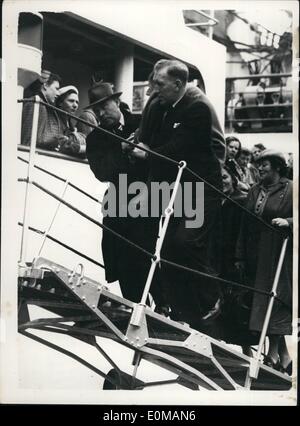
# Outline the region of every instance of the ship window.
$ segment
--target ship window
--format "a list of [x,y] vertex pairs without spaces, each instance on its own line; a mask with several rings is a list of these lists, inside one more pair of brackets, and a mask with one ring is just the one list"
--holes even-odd
[[23,12],[19,14],[18,43],[30,46],[42,51],[43,29],[42,31],[43,26],[42,17],[38,15],[30,13],[23,13]]

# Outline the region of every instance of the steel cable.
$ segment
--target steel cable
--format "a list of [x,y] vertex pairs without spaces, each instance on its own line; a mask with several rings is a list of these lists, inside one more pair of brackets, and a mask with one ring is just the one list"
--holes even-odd
[[[71,204],[62,199],[36,182],[31,183],[57,200],[61,201],[65,205],[101,228],[106,230],[127,243],[145,254],[152,259],[155,259],[155,255],[151,253],[147,250],[106,226],[82,212]],[[280,230],[275,228],[237,202],[223,193],[223,192],[208,182],[202,177],[188,167],[185,170],[207,185],[224,198],[228,200],[249,215],[271,230],[281,234]],[[111,137],[113,141],[120,142],[124,142],[135,147],[136,147],[136,143],[127,140],[104,129],[99,126],[96,126],[74,115],[60,109],[41,100],[38,103],[65,115],[91,127]],[[227,280],[207,274],[161,258],[160,261],[186,271],[213,279],[217,281],[236,286],[269,296],[270,297],[274,295],[270,292],[266,292],[246,286],[242,284]],[[181,163],[148,148],[138,147],[141,150],[155,157],[173,164],[179,167]],[[22,99],[17,101],[22,103],[29,102],[36,103],[35,99]],[[275,296],[277,300],[286,305],[282,300]],[[27,179],[20,179],[18,180],[27,182]],[[80,190],[80,188],[73,186],[73,187]],[[57,176],[50,172],[48,173]]]
[[[195,177],[204,183],[230,202],[237,206],[247,214],[254,218],[262,224],[270,229],[274,232],[281,233],[280,231],[265,221],[254,213],[248,210],[246,207],[242,206],[237,202],[225,194],[224,193],[188,167],[186,167],[186,171],[190,173]],[[41,100],[40,99],[39,103],[47,107],[65,115],[76,120],[93,128],[105,134],[110,136],[113,141],[126,143],[137,148],[136,143],[127,140],[98,126],[93,125],[87,121],[75,116],[75,115],[62,110]],[[181,163],[162,154],[160,154],[148,148],[138,147],[138,149],[148,153],[148,154],[165,161],[173,164],[179,167]],[[29,102],[36,103],[35,99],[22,99],[17,102]]]
[[[60,197],[36,182],[32,181],[31,183],[38,188],[80,215],[86,219],[90,221],[99,227],[106,230],[111,233],[118,238],[124,241],[136,249],[142,252],[153,260],[155,260],[155,255],[150,252],[137,244],[128,239],[122,235],[96,220],[91,217],[80,210]],[[171,265],[179,269],[187,271],[191,273],[217,281],[222,283],[249,290],[253,292],[258,293],[265,295],[269,297],[273,296],[273,292],[267,292],[260,290],[238,283],[218,277],[175,263],[163,258],[160,258],[160,262]],[[58,240],[55,241],[58,243],[75,252],[76,251]],[[276,296],[274,297],[283,304],[289,307],[286,303]],[[18,179],[18,181],[23,182],[27,182],[27,179]],[[32,228],[33,231],[43,234],[43,232]],[[87,259],[95,263],[91,258]],[[80,252],[76,252],[76,253],[80,255]],[[52,236],[50,239],[54,240]]]

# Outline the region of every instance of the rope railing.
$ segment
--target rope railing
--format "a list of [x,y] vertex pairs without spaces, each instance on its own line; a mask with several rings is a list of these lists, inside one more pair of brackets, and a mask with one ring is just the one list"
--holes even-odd
[[[69,182],[69,186],[86,196],[96,202],[102,205],[102,202],[81,188],[80,188],[71,182]],[[44,168],[37,165],[34,165],[34,168],[43,172],[65,183],[66,181],[67,183],[67,179],[60,176]],[[26,163],[29,164],[29,161],[23,158],[18,156],[17,159],[21,160],[21,161]]]
[[[45,236],[50,240],[58,244],[72,252],[77,255],[100,267],[104,269],[104,265],[92,258],[77,250],[70,246],[65,243],[62,242],[56,238],[48,234]],[[28,229],[40,235],[45,235],[45,232],[31,226],[29,226]],[[18,221],[18,225],[22,227],[23,223]]]
[[[38,103],[45,106],[70,118],[72,118],[79,122],[97,130],[104,134],[111,137],[113,141],[120,142],[124,142],[131,146],[136,147],[136,143],[123,138],[122,137],[111,132],[105,129],[100,126],[97,126],[83,119],[54,106],[47,103],[41,100],[37,101],[34,99],[26,98],[18,100],[18,103],[24,103],[28,102],[33,103]],[[172,159],[149,149],[141,147],[139,149],[167,161],[174,164],[178,166],[180,163]]]
[[[26,182],[25,202],[23,223],[18,224],[23,227],[22,233],[21,254],[19,263],[20,267],[25,265],[28,231],[31,230],[45,235],[43,245],[47,238],[51,238],[49,231],[54,220],[55,216],[46,232],[41,232],[35,228],[29,226],[28,205],[29,207],[30,192],[33,185],[50,196],[59,201],[58,210],[60,203],[64,205],[99,227],[106,230],[115,236],[146,255],[151,258],[152,262],[144,289],[143,295],[140,303],[135,305],[131,317],[130,326],[141,327],[146,304],[146,298],[149,292],[154,272],[157,265],[161,262],[176,268],[208,278],[216,282],[246,289],[255,293],[263,294],[269,298],[267,310],[260,338],[257,358],[249,366],[245,386],[250,389],[252,380],[258,377],[260,358],[262,351],[262,346],[264,342],[272,311],[275,299],[285,305],[288,305],[277,296],[277,289],[282,267],[289,238],[286,236],[283,242],[274,280],[271,291],[269,292],[248,286],[208,274],[161,258],[160,253],[169,219],[173,211],[173,206],[184,167],[191,174],[199,180],[203,182],[211,188],[223,198],[228,200],[263,224],[274,232],[281,232],[259,217],[242,206],[188,167],[184,161],[179,162],[173,159],[144,147],[137,147],[142,151],[146,152],[154,157],[176,165],[179,170],[177,174],[175,185],[168,207],[165,212],[166,216],[165,222],[160,230],[156,244],[155,255],[117,232],[101,223],[63,199],[65,190],[69,184],[68,180],[61,178],[65,183],[65,188],[61,197],[60,197],[33,180],[34,156],[37,139],[38,120],[39,112],[38,105],[39,103],[47,107],[96,129],[101,132],[109,136],[113,142],[125,143],[136,148],[136,143],[125,139],[106,130],[98,126],[95,126],[88,122],[43,101],[37,96],[33,99],[26,99],[18,100],[18,102],[30,102],[34,103],[33,123],[31,133],[30,154],[29,158],[27,178],[23,179],[18,179],[19,182]],[[58,243],[82,256],[83,254],[67,245],[56,239]],[[58,177],[54,173],[48,172],[54,177]],[[162,222],[163,217],[160,218],[160,227]],[[85,255],[82,257],[92,259]],[[46,172],[46,168],[42,171]]]
[[[74,119],[95,129],[100,132],[109,136],[113,142],[126,143],[136,148],[137,146],[135,142],[132,142],[106,130],[99,126],[94,125],[87,121],[72,114],[60,109],[41,100],[37,101],[35,99],[31,99],[21,99],[17,101],[20,103],[30,102],[33,103],[39,103],[47,107],[65,115],[66,116]],[[280,231],[246,208],[225,194],[224,193],[188,167],[185,169],[194,176],[212,189],[217,193],[222,196],[223,199],[227,199],[230,203],[235,204],[239,209],[244,211],[246,214],[251,216],[261,223],[263,225],[272,230],[273,232],[280,233]],[[138,149],[142,150],[152,156],[180,167],[180,162],[158,153],[148,148],[140,147],[139,145]]]
[[[32,181],[31,183],[36,187],[50,196],[54,198],[81,216],[93,223],[97,226],[109,232],[118,238],[124,241],[136,249],[142,252],[154,261],[156,255],[152,253],[113,230],[80,210],[65,200],[36,182]],[[257,293],[265,295],[269,297],[273,297],[281,303],[288,307],[290,307],[276,295],[271,292],[264,291],[229,280],[224,279],[220,277],[214,276],[176,263],[160,257],[160,262],[194,274],[203,277],[217,281],[225,285],[229,285],[233,287],[237,287]],[[80,255],[80,252],[79,252],[56,239],[48,235],[48,238],[54,241]],[[28,227],[33,231],[44,235],[43,231],[40,231],[35,228]],[[27,179],[19,178],[18,182],[27,182]],[[82,256],[95,263],[94,260],[83,255]],[[104,267],[100,263],[99,266]],[[19,221],[19,225],[22,226],[22,225]]]
[[[101,228],[106,230],[130,245],[135,248],[139,250],[153,259],[154,255],[142,247],[134,243],[130,240],[108,227],[90,216],[80,210],[68,202],[51,191],[45,188],[41,185],[35,181],[31,181],[31,184],[52,197],[80,215],[94,224]],[[27,178],[21,178],[17,180],[20,182],[27,182]]]

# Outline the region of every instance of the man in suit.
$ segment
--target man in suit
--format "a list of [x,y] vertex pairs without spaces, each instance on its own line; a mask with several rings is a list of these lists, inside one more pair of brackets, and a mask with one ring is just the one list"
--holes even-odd
[[[130,155],[149,162],[149,182],[174,182],[178,171],[176,166],[154,156],[150,156],[137,147],[149,147],[154,151],[178,161],[184,160],[190,168],[211,185],[204,184],[204,222],[201,227],[187,228],[184,210],[182,217],[172,217],[163,246],[162,257],[172,261],[206,273],[210,275],[217,275],[219,261],[218,240],[221,201],[220,196],[210,185],[222,190],[221,165],[223,155],[224,137],[213,107],[204,94],[197,88],[187,86],[188,78],[188,69],[185,64],[175,60],[161,60],[154,67],[154,82],[156,94],[148,108],[140,134],[141,141]],[[203,278],[162,264],[162,275],[171,304],[173,319],[181,319],[192,324],[196,322],[196,317],[208,320],[219,313],[220,297],[220,290],[216,280]],[[200,180],[185,170],[181,182],[192,182],[195,187]],[[197,191],[193,191],[192,204],[197,206]]]
[[[91,89],[93,101],[88,107],[93,109],[102,128],[111,132],[112,134],[105,134],[96,129],[87,135],[87,148],[86,152],[90,167],[96,178],[102,182],[108,182],[115,188],[115,211],[110,215],[106,205],[102,207],[108,211],[103,217],[103,224],[135,243],[153,252],[154,248],[149,240],[143,240],[144,231],[147,224],[143,218],[134,218],[123,214],[134,195],[127,194],[127,200],[123,197],[124,201],[120,201],[119,194],[126,178],[127,192],[130,184],[137,181],[145,183],[148,173],[147,169],[142,161],[129,158],[130,146],[125,142],[116,141],[113,134],[126,138],[131,138],[135,128],[131,114],[126,104],[121,104],[119,99],[122,92],[114,92],[110,83],[100,82]],[[124,297],[135,302],[140,301],[150,264],[150,259],[141,252],[118,238],[103,228],[102,250],[105,267],[106,281],[111,282],[118,280]],[[109,202],[108,191],[104,198]]]

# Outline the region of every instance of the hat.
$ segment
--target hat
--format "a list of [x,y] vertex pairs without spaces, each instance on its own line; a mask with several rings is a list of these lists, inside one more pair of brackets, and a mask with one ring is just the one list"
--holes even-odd
[[273,158],[275,158],[281,162],[285,165],[286,165],[286,160],[284,155],[282,152],[272,149],[266,149],[261,153],[259,157],[259,161],[272,157]]
[[41,70],[41,73],[39,77],[39,81],[42,83],[46,83],[48,80],[51,74],[51,72],[47,70]]
[[94,85],[89,89],[88,94],[90,103],[86,108],[92,107],[97,104],[104,102],[109,99],[111,99],[119,97],[122,93],[123,92],[113,92],[112,84],[103,82],[99,82]]
[[60,88],[58,92],[59,92],[58,96],[56,99],[56,104],[59,104],[65,99],[68,94],[72,93],[76,93],[78,97],[79,94],[78,89],[74,86],[70,85],[68,86],[67,86]]
[[66,86],[59,89],[59,96],[61,96],[67,93],[68,92],[75,92],[78,96],[79,94],[78,90],[75,86],[69,85],[70,86]]

